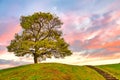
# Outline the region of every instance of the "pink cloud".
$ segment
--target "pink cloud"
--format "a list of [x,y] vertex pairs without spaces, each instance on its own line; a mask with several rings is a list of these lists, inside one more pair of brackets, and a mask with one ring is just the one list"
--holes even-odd
[[107,48],[112,47],[120,46],[120,40],[116,40],[118,41],[108,42],[103,45],[103,48]]
[[84,27],[79,25],[83,23],[83,21],[85,21],[88,17],[89,19],[88,15],[84,16],[80,16],[73,13],[65,13],[67,14],[62,14],[61,17],[61,19],[63,23],[62,29],[64,32],[65,33],[70,33],[72,29],[72,32],[79,30],[79,29],[76,28],[78,27]]
[[107,10],[111,10],[109,11],[114,10],[115,10],[119,8],[119,5],[120,1],[118,0],[114,1],[111,5],[108,5]]
[[[70,43],[72,43],[76,40],[80,40],[83,41],[91,37],[92,37],[92,34],[93,36],[94,34],[93,39],[95,35],[94,35],[96,32],[100,32],[95,36],[100,35],[101,37],[102,38],[108,38],[109,36],[113,37],[114,32],[118,31],[116,32],[118,32],[120,28],[116,29],[118,30],[112,29],[114,27],[110,27],[106,26],[106,24],[110,24],[111,23],[118,18],[118,16],[120,16],[120,15],[117,15],[120,13],[119,11],[115,12],[114,14],[110,15],[111,16],[107,18],[105,15],[105,18],[97,21],[96,23],[96,20],[92,26],[97,25],[96,26],[99,24],[102,24],[100,25],[107,27],[104,29],[105,28],[99,29],[99,31],[97,30],[93,32],[85,31],[82,30],[82,28],[80,29],[75,29],[78,27],[82,27],[80,25],[76,26],[77,23],[74,23],[77,22],[80,24],[82,24],[83,21],[87,19],[85,18],[89,18],[91,16],[87,16],[81,17],[77,15],[72,14],[64,15],[62,20],[64,23],[64,24],[62,28],[63,32],[64,30],[65,36],[65,40]],[[86,26],[89,28],[91,27],[91,24],[90,26]],[[100,34],[104,33],[104,35],[102,35]],[[117,16],[115,16],[116,14]],[[113,26],[112,24],[111,26]],[[114,28],[116,28],[115,26]],[[110,34],[111,32],[111,36]]]
[[[84,33],[82,30],[86,31],[84,30],[86,29],[90,26],[86,26],[89,24],[89,19],[90,16],[89,15],[81,16],[77,15],[73,13],[66,13],[68,14],[63,14],[61,17],[61,19],[64,23],[61,29],[62,29],[62,30],[64,34],[65,35],[63,35],[66,41],[67,42],[71,44],[76,40],[84,41],[86,37],[87,36],[89,37],[90,36],[89,33],[84,32],[86,33]],[[88,22],[86,21],[87,19],[88,21]],[[87,35],[86,36],[85,36],[83,35]]]
[[93,55],[89,55],[87,58],[92,59],[92,58],[96,58],[100,60],[104,60],[115,59],[119,59],[120,57],[120,53],[115,53],[108,55],[105,56],[105,53],[97,53]]
[[[92,19],[90,18],[94,16],[89,16],[81,17],[78,15],[64,15],[63,19],[62,19],[64,23],[63,28],[62,26],[63,31],[64,31],[69,34],[65,34],[64,37],[67,42],[72,46],[74,46],[71,48],[76,48],[76,47],[81,50],[78,51],[81,51],[82,49],[87,51],[91,50],[92,51],[93,49],[93,52],[89,53],[89,52],[85,55],[89,54],[89,57],[102,57],[108,59],[106,58],[111,58],[110,56],[114,56],[112,58],[118,58],[118,57],[114,55],[119,55],[120,49],[119,47],[117,49],[116,46],[119,46],[120,46],[119,36],[120,34],[120,24],[119,20],[120,15],[120,11],[118,10],[119,11],[115,11],[108,13],[101,18],[102,17],[95,19],[97,20],[94,20],[90,22],[92,25],[85,26],[86,29],[85,30],[78,25],[78,26],[76,24],[75,22],[79,22],[79,24],[82,24],[87,18],[90,19]],[[74,42],[78,41],[77,42],[77,43]],[[78,27],[79,27],[79,29],[77,28]],[[102,51],[99,51],[100,50]]]
[[12,39],[14,39],[15,32],[16,33],[18,33],[21,29],[20,25],[17,23],[17,21],[10,19],[12,20],[9,20],[5,22],[1,23],[2,25],[3,23],[3,27],[0,28],[5,30],[4,31],[4,33],[3,31],[0,35],[0,47],[1,51],[0,49],[0,54],[3,54],[7,52],[6,46],[7,46]]
[[109,17],[106,18],[105,16],[105,19],[103,19],[102,23],[106,23],[104,24],[108,23],[107,24],[111,23],[115,20],[117,20],[120,16],[120,11],[118,11],[120,10],[109,13]]
[[0,36],[0,43],[4,43],[4,45],[7,45],[7,42],[13,39],[16,32],[17,34],[21,29],[20,25],[17,24],[17,25],[13,23],[9,23],[11,24],[7,24],[9,25],[8,29],[9,30],[5,32],[5,33]]
[[0,54],[3,54],[7,51],[4,50],[0,50]]

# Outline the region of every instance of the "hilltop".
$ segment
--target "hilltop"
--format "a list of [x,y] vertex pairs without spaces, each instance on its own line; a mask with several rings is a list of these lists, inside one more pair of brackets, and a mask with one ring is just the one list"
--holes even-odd
[[102,76],[95,71],[85,66],[78,66],[70,65],[55,63],[42,63],[38,64],[34,64],[26,65],[12,68],[1,70],[0,71],[0,80],[105,80]]

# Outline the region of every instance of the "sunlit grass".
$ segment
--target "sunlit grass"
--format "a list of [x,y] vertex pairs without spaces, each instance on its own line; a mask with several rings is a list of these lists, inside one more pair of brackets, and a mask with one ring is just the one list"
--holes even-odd
[[96,66],[99,68],[111,74],[119,79],[120,79],[120,64],[110,64],[112,65],[108,65]]
[[54,63],[43,63],[39,64],[34,64],[22,66],[8,69],[2,70],[0,72],[0,80],[105,80],[102,76],[95,71],[85,66],[77,66],[69,65]]

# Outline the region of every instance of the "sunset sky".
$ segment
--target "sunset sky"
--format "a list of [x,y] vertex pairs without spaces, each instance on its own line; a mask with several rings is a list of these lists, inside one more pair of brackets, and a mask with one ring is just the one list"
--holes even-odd
[[95,64],[95,65],[99,64],[116,63],[120,63],[120,0],[0,0],[0,69],[9,67],[14,66],[30,63],[33,61],[32,58],[21,57],[19,58],[14,56],[14,54],[12,53],[7,52],[6,46],[9,45],[10,41],[14,38],[15,33],[18,33],[22,31],[20,24],[20,16],[24,16],[33,14],[35,12],[41,12],[39,11],[46,12],[50,12],[53,14],[55,14],[60,17],[61,21],[65,24],[62,25],[63,36],[66,42],[70,44],[70,49],[72,50],[73,54],[72,56],[67,57],[64,59],[47,59],[47,62],[61,62],[78,65],[91,64]]

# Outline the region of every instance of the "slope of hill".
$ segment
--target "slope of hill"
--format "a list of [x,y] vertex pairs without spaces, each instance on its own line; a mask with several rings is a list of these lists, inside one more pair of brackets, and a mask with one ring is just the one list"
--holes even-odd
[[109,64],[111,65],[107,65],[97,66],[97,67],[105,71],[118,78],[119,80],[120,78],[120,64]]
[[40,64],[33,64],[21,66],[13,68],[6,69],[2,70],[0,70],[0,80],[105,80],[102,76],[95,71],[85,66],[76,66],[63,64],[53,63],[42,63]]

